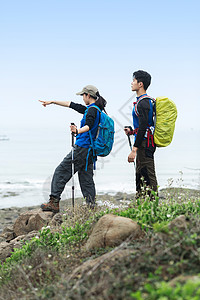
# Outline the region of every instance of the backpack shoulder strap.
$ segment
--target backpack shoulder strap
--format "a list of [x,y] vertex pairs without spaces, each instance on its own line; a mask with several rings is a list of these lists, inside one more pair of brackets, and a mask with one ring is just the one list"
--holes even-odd
[[156,100],[153,98],[147,95],[145,95],[141,97],[138,101],[134,103],[135,105],[135,110],[137,117],[139,115],[138,108],[137,110],[138,104],[139,104],[141,100],[148,99],[150,99],[152,101],[153,105],[155,104]]
[[[94,105],[90,107],[94,107],[101,113],[102,112],[100,108],[96,105]],[[89,108],[88,107],[88,109],[89,109]]]
[[88,107],[85,111],[85,117],[86,115],[87,114],[89,109],[93,107],[97,109],[101,115],[102,110],[101,112],[101,110],[98,106],[94,105],[90,107]]

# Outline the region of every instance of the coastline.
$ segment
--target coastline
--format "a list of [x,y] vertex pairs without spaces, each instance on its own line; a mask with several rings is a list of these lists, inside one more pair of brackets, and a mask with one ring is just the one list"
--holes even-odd
[[[97,195],[96,199],[97,205],[101,206],[105,205],[111,208],[116,208],[122,206],[124,207],[129,205],[129,204],[135,197],[135,193],[129,194],[121,192],[118,192],[114,195],[105,194],[103,195]],[[0,235],[5,227],[13,225],[15,221],[21,213],[34,209],[40,208],[40,205],[31,206],[17,207],[12,207],[0,209]],[[191,199],[195,199],[200,198],[200,190],[185,188],[180,188],[175,187],[171,188],[165,188],[159,191],[159,197],[163,200],[168,199],[173,197],[177,197],[181,201],[185,201]],[[68,207],[72,207],[71,201],[71,197],[70,199],[62,200],[60,202],[60,208],[61,212],[65,210],[67,206]],[[83,198],[79,197],[80,198],[75,198],[75,205],[79,205],[85,203]]]

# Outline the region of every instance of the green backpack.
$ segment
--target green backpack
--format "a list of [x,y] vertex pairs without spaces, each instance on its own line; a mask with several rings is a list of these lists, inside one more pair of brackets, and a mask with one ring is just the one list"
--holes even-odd
[[164,147],[168,146],[171,142],[173,137],[175,126],[175,122],[177,118],[177,109],[175,104],[173,101],[166,97],[157,97],[155,101],[156,115],[155,120],[155,124],[154,141],[157,147]]

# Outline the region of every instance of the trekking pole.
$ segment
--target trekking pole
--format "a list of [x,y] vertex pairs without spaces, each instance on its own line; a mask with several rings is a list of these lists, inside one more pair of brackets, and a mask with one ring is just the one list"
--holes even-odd
[[[126,135],[128,136],[129,145],[132,152],[132,146],[131,142],[130,135]],[[134,162],[134,168],[135,166],[135,160]]]
[[[71,132],[72,140],[72,205],[74,209],[74,134],[75,133]],[[76,125],[73,123],[71,123],[71,125]]]
[[128,135],[128,139],[131,151],[132,151],[132,147],[130,137],[130,135]]

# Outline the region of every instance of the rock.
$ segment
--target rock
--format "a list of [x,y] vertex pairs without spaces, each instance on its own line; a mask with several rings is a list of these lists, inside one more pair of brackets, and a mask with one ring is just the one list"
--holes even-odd
[[169,223],[168,226],[169,231],[163,232],[158,232],[153,235],[151,239],[151,246],[160,245],[163,243],[167,242],[170,238],[173,238],[175,232],[185,231],[187,229],[188,223],[184,215],[180,215]]
[[5,239],[4,238],[0,236],[0,243],[5,241]]
[[188,281],[196,282],[200,282],[200,277],[197,275],[180,275],[176,277],[169,281],[169,285],[173,287],[176,287],[177,283],[183,284],[182,285]]
[[94,227],[93,231],[86,244],[86,250],[89,250],[97,248],[103,248],[109,246],[111,247],[119,245],[122,241],[126,240],[130,235],[134,238],[137,238],[143,235],[143,233],[139,225],[131,219],[110,214],[108,214],[104,216],[100,218],[100,219]]
[[38,235],[38,233],[37,231],[33,231],[26,235],[21,235],[17,237],[10,242],[6,242],[4,241],[0,243],[0,260],[4,260],[11,255],[15,247],[16,248],[21,248],[22,244],[27,241],[31,240],[34,236]]
[[112,252],[114,253],[109,253],[109,252],[101,256],[94,259],[90,259],[85,262],[81,265],[76,268],[70,276],[70,279],[78,277],[79,279],[81,274],[81,276],[84,276],[85,273],[91,272],[98,267],[101,268],[99,269],[106,267],[104,266],[108,266],[110,267],[116,264],[116,260],[123,260],[123,258],[125,258],[129,257],[132,252],[132,250],[130,249],[117,249],[119,250]]
[[0,236],[2,237],[8,242],[14,239],[16,236],[14,232],[13,226],[8,226],[7,228],[6,226]]
[[58,213],[54,215],[52,219],[49,223],[50,226],[60,226],[63,222],[63,214],[59,213]]
[[119,192],[117,192],[114,197],[114,198],[116,201],[125,200],[133,200],[135,198],[135,194],[130,194]]
[[13,229],[14,227],[14,232],[16,236],[23,235],[35,230],[37,231],[41,229],[42,227],[47,225],[52,218],[53,215],[55,215],[51,212],[44,212],[40,209],[36,209],[34,210],[28,211],[21,214],[17,219],[14,224]]
[[3,260],[10,256],[14,249],[15,248],[20,248],[21,246],[21,242],[17,241],[13,241],[9,243],[7,242],[1,242],[0,245],[0,260]]
[[170,222],[168,226],[170,230],[179,230],[183,231],[187,229],[187,223],[186,219],[184,215],[181,215],[179,216]]
[[12,245],[10,243],[3,241],[5,242],[1,242],[0,245],[0,259],[2,260],[8,257],[9,257],[10,254],[13,249],[12,250]]
[[29,241],[34,237],[39,235],[38,231],[33,231],[25,235],[21,235],[17,237],[13,240],[12,239],[11,243],[24,242]]

